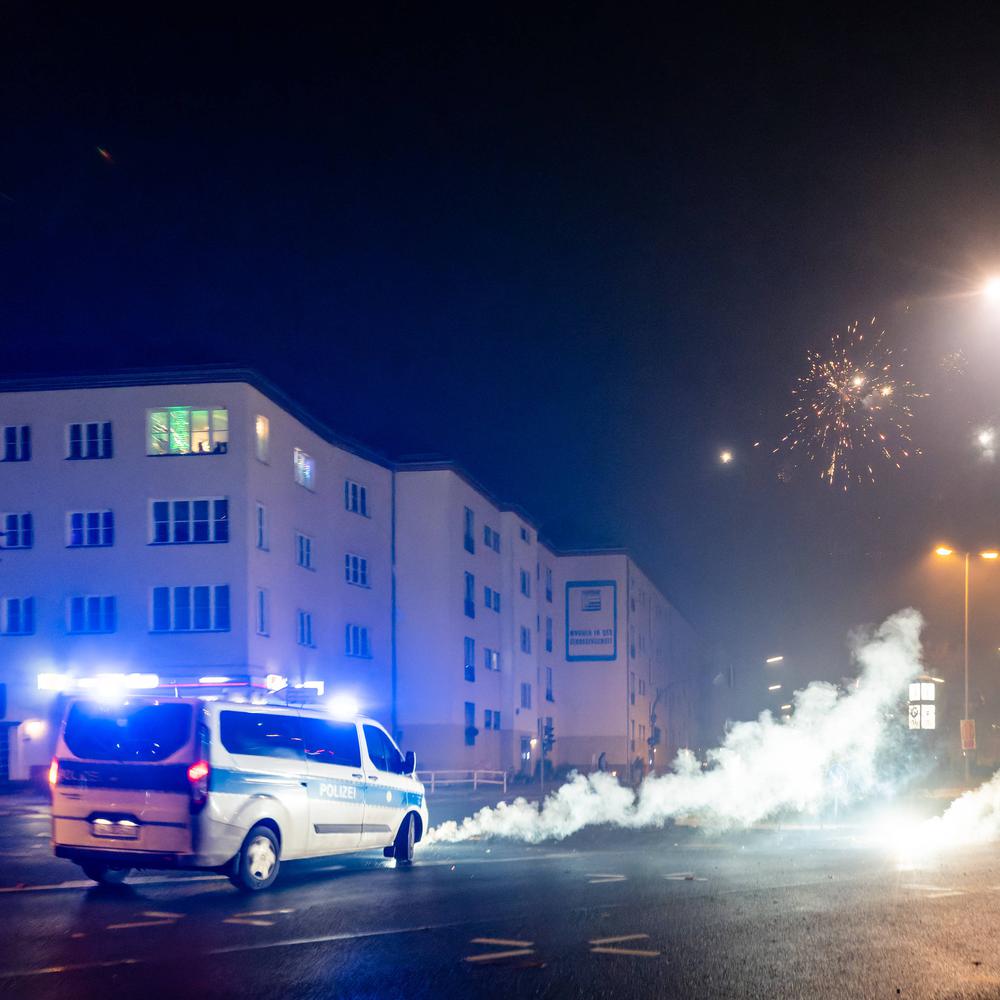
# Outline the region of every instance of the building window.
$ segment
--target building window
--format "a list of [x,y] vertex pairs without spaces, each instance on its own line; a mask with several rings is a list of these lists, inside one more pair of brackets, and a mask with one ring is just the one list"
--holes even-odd
[[367,496],[367,491],[366,487],[350,480],[346,480],[344,489],[345,505],[345,509],[350,512],[368,517]]
[[71,512],[68,516],[68,530],[67,547],[108,547],[114,545],[114,514],[110,509],[101,511],[91,511]]
[[228,499],[221,497],[180,500],[153,500],[151,507],[152,522],[151,544],[182,544],[225,543],[229,542]]
[[73,634],[106,634],[115,632],[117,623],[117,602],[115,596],[86,596],[72,596],[68,603],[68,631]]
[[201,454],[224,454],[228,447],[228,410],[223,408],[199,409],[188,407],[173,407],[148,412],[147,454],[151,456]]
[[67,458],[72,460],[109,459],[113,457],[112,425],[110,421],[102,422],[74,423],[68,425],[68,437]]
[[499,651],[486,647],[484,650],[484,669],[498,672],[500,671],[500,655]]
[[493,590],[493,602],[492,606],[494,611],[498,613],[500,612],[501,597],[499,591]]
[[521,567],[520,572],[520,590],[523,595],[527,597],[531,597],[531,584],[530,573]]
[[353,624],[347,624],[345,630],[345,649],[346,655],[355,657],[368,658],[372,656],[369,638],[369,628]]
[[152,632],[230,631],[230,594],[228,585],[204,586],[154,587],[152,593]]
[[491,709],[484,709],[484,728],[488,730],[492,729],[492,718],[493,714]]
[[31,597],[7,597],[0,600],[0,634],[9,635],[31,635],[35,633],[35,599]]
[[467,572],[464,574],[465,578],[464,612],[467,617],[475,618],[475,605],[474,601],[475,593],[475,578],[473,574]]
[[0,523],[3,527],[0,531],[0,548],[9,549],[27,549],[33,547],[33,515],[29,512],[21,513],[7,513],[0,517]]
[[309,536],[296,531],[296,559],[297,565],[303,568],[311,570],[315,568],[314,563],[314,539]]
[[464,639],[464,677],[466,681],[475,682],[475,639],[467,636]]
[[531,539],[530,537],[530,533],[526,527],[522,525],[519,530],[521,540],[526,543],[530,544]]
[[545,697],[547,702],[554,702],[553,687],[553,667],[546,667],[546,678]]
[[312,492],[315,488],[315,459],[299,448],[294,448],[293,457],[294,481]]
[[465,550],[471,553],[475,553],[474,524],[474,513],[469,507],[464,507],[464,538],[463,542]]
[[520,686],[520,707],[524,709],[531,709],[532,705],[532,695],[531,684],[527,682],[522,682]]
[[551,617],[546,617],[545,622],[545,649],[548,653],[553,651],[553,621]]
[[364,587],[369,587],[368,576],[367,559],[354,554],[348,553],[345,556],[345,576],[346,582],[352,585]]
[[268,516],[266,507],[258,501],[255,505],[255,523],[256,547],[261,550],[267,551],[269,547]]
[[484,545],[494,551],[499,553],[500,549],[500,534],[488,525],[484,525],[483,533]]
[[270,636],[270,621],[269,594],[267,590],[262,588],[257,588],[256,593],[256,631],[258,635],[265,636]]
[[257,460],[266,464],[269,460],[269,420],[266,416],[260,415],[255,416],[255,452]]
[[475,704],[471,702],[465,702],[465,744],[468,746],[474,746],[478,731],[475,726]]
[[632,671],[630,674],[630,704],[635,706],[636,696],[636,674]]
[[3,428],[3,448],[2,461],[7,462],[29,461],[31,457],[31,434],[29,425],[8,425]]
[[311,647],[315,646],[313,632],[313,618],[312,613],[298,609],[297,614],[297,644],[306,647]]
[[520,757],[523,762],[529,762],[531,757],[530,737],[520,737]]
[[501,714],[499,709],[495,709],[493,714],[494,730],[500,730],[501,726]]
[[520,630],[520,648],[522,652],[531,654],[531,637],[530,628],[521,625]]
[[545,573],[545,594],[547,602],[552,603],[553,601],[553,576],[552,569],[547,567]]

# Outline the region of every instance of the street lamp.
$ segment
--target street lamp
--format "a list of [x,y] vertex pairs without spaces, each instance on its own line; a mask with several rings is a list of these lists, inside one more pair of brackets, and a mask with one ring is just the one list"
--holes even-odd
[[[964,563],[964,708],[963,720],[969,720],[969,574],[971,553],[967,551],[962,554]],[[949,557],[956,553],[952,548],[946,545],[940,545],[933,550],[938,557]],[[990,561],[996,560],[1000,555],[1000,551],[990,549],[979,553],[980,558]],[[967,752],[963,749],[963,756],[965,764],[965,775],[966,785],[969,781],[969,760]],[[998,279],[997,291],[1000,295],[1000,279]]]

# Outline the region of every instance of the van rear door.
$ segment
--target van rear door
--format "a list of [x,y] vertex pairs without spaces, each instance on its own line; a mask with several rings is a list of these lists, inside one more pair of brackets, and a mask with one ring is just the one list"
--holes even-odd
[[53,790],[53,841],[58,845],[182,854],[191,852],[189,780],[186,772],[197,754],[194,707],[191,703],[133,699],[113,704],[79,701],[70,705],[57,750],[58,769]]

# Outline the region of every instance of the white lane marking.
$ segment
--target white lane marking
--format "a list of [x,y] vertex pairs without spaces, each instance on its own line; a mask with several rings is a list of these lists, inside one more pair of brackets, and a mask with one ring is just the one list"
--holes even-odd
[[263,927],[269,927],[274,925],[275,921],[258,919],[246,918],[232,917],[224,920],[223,923],[230,924]]
[[672,873],[664,875],[663,877],[668,880],[699,881],[707,881],[707,879],[703,877],[698,877],[690,872],[681,872],[679,873]]
[[223,923],[263,927],[274,926],[275,920],[265,920],[260,918],[279,915],[286,915],[296,912],[291,908],[278,909],[240,913],[223,920]]
[[489,938],[473,938],[470,943],[512,947],[519,948],[531,947],[534,942],[511,939]]
[[607,945],[621,943],[627,941],[631,941],[645,939],[649,939],[649,934],[638,934],[624,935],[590,940],[588,943],[593,946]]
[[177,920],[183,918],[186,914],[161,911],[144,911],[143,916],[154,918]]
[[[59,883],[51,884],[0,887],[0,894],[6,893],[52,891],[59,891],[94,888],[97,884],[90,880],[72,880]],[[226,881],[226,876],[209,874],[166,878],[162,878],[153,876],[130,878],[126,884],[130,886],[164,884],[174,884],[195,882]]]
[[[467,919],[444,923],[401,928],[335,934],[304,938],[269,941],[220,947],[199,952],[190,952],[191,956],[206,957],[227,955],[276,948],[305,946],[425,932],[468,925]],[[163,962],[163,954],[139,958],[128,958],[22,970],[0,971],[0,979],[17,979],[64,972],[84,971],[102,968]]]
[[950,888],[924,884],[904,884],[902,888],[914,891],[923,892],[926,898],[934,899],[965,895],[966,891]]
[[607,947],[594,947],[590,949],[591,953],[596,954],[617,955],[639,957],[659,957],[660,951],[621,948]]
[[483,962],[490,962],[509,958],[526,956],[534,954],[534,950],[530,948],[524,949],[514,949],[506,951],[478,954],[465,957],[464,961],[472,963]]
[[625,875],[615,874],[595,873],[588,876],[589,880],[589,884],[600,884],[625,881],[627,879]]
[[168,925],[176,922],[172,920],[147,920],[145,921],[140,921],[111,924],[107,925],[106,930],[118,930]]

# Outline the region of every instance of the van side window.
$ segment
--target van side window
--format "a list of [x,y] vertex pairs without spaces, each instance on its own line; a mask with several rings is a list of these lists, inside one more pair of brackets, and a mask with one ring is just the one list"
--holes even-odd
[[230,753],[286,759],[300,760],[302,756],[302,741],[299,729],[299,718],[292,716],[232,711],[222,711],[220,715],[220,735],[222,744]]
[[338,722],[319,718],[301,717],[300,724],[304,751],[307,759],[318,763],[339,765],[360,768],[361,764],[360,747],[356,724],[352,722]]
[[376,769],[387,773],[402,774],[404,764],[403,757],[394,744],[381,729],[375,726],[364,725],[364,732],[370,758]]

